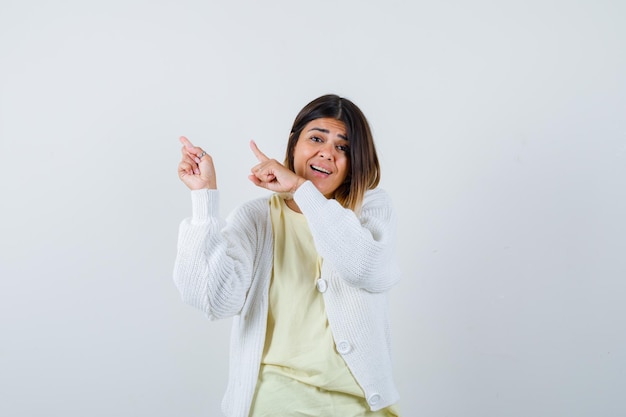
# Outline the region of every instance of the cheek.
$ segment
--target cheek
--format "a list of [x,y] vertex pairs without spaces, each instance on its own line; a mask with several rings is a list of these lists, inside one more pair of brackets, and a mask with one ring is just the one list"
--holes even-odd
[[307,160],[304,158],[299,158],[294,160],[294,170],[296,174],[300,175],[304,175],[307,169]]
[[344,179],[346,177],[350,174],[350,162],[348,158],[347,157],[340,159],[340,169],[342,170]]
[[299,142],[295,147],[293,151],[294,166],[295,165],[301,164],[299,165],[305,164],[307,159],[308,159],[308,150],[306,146]]
[[299,166],[302,165],[303,157],[302,159],[301,153],[296,147],[292,155],[294,168],[297,169],[298,169]]

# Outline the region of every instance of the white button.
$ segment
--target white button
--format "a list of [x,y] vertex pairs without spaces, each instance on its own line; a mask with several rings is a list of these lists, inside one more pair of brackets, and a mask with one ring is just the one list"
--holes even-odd
[[369,397],[368,402],[369,405],[374,406],[380,402],[381,398],[379,394],[375,393]]
[[327,288],[327,284],[326,280],[320,278],[319,280],[318,278],[316,285],[319,292],[323,293],[325,292]]
[[340,341],[337,345],[337,351],[341,354],[345,354],[349,353],[352,349],[352,348],[349,342],[345,341]]

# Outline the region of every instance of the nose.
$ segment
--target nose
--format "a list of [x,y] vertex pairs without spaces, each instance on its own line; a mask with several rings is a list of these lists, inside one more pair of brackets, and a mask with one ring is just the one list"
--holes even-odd
[[330,160],[335,157],[334,156],[333,152],[335,147],[331,144],[326,144],[320,151],[319,156],[324,159]]

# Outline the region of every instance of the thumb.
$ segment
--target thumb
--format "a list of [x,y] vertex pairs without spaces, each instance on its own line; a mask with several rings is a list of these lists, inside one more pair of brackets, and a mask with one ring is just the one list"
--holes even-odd
[[212,158],[209,154],[204,154],[201,159],[200,157],[200,161],[198,164],[200,171],[203,176],[214,176],[214,164]]
[[217,188],[215,167],[212,158],[209,154],[204,154],[200,160],[198,166],[200,173],[200,178],[206,182],[208,188],[213,189]]

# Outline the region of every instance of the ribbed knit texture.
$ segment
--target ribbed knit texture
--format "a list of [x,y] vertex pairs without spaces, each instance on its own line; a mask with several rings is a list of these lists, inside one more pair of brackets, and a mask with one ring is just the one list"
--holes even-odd
[[[392,377],[387,291],[399,280],[395,259],[395,216],[387,194],[381,188],[367,192],[358,218],[353,211],[343,208],[337,201],[326,199],[308,180],[294,193],[294,199],[307,219],[318,252],[323,258],[322,278],[329,283],[324,298],[329,321],[336,344],[347,349],[338,349],[364,392],[372,410],[378,410],[397,402],[398,396]],[[268,198],[256,199],[238,208],[225,221],[219,220],[219,191],[213,190],[192,191],[192,217],[182,221],[179,232],[178,253],[174,270],[174,280],[185,302],[203,311],[211,319],[234,317],[232,326],[229,382],[222,406],[227,417],[247,417],[253,396],[265,340],[269,288],[273,256],[273,241]]]

